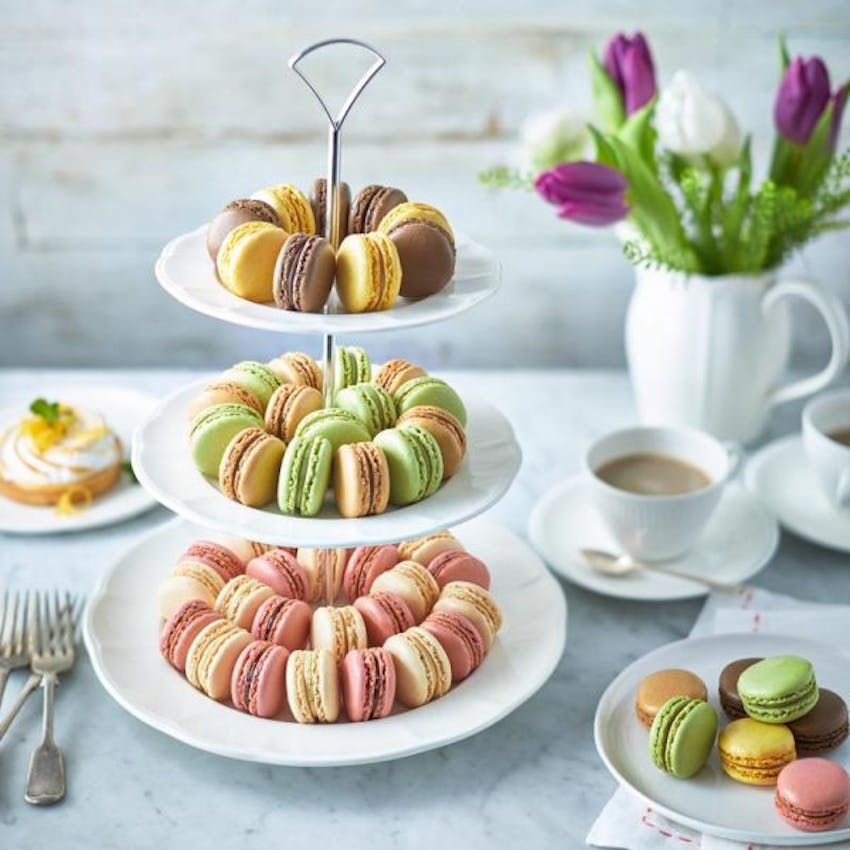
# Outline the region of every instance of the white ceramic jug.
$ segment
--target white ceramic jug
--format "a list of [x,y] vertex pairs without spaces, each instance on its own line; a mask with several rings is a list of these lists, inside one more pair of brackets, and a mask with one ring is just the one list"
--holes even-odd
[[[749,443],[762,432],[773,405],[815,393],[837,378],[850,355],[850,327],[845,309],[836,296],[805,280],[777,280],[776,271],[757,275],[729,275],[712,277],[638,268],[636,288],[627,313],[625,339],[630,374],[640,420],[650,424],[687,425],[705,430],[720,439]],[[791,338],[787,295],[807,299],[822,315],[831,338],[832,350],[828,366],[814,375],[789,383],[780,383],[789,359]]]

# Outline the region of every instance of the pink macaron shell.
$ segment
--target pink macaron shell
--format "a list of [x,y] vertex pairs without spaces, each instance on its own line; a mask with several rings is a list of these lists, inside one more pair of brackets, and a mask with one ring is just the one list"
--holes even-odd
[[346,598],[350,603],[361,596],[368,594],[372,584],[379,575],[395,566],[401,559],[398,549],[392,544],[373,546],[362,546],[354,549],[347,562],[342,583]]
[[391,636],[415,625],[415,620],[413,614],[404,599],[393,593],[378,593],[374,595],[358,597],[352,604],[360,613],[365,623],[369,647],[380,647]]
[[245,564],[239,557],[228,548],[215,542],[203,540],[193,542],[180,557],[178,563],[186,561],[195,561],[203,563],[214,569],[220,576],[225,583],[245,571]]
[[244,648],[234,667],[231,682],[231,696],[235,707],[256,716],[270,718],[277,716],[283,708],[285,697],[285,672],[289,651],[283,647],[264,641],[255,641]]
[[304,601],[275,595],[264,601],[257,611],[251,629],[255,638],[266,640],[290,650],[301,649],[305,647],[310,630],[312,615],[311,607]]
[[344,702],[347,715],[351,721],[357,722],[385,717],[391,712],[395,700],[396,676],[393,659],[389,652],[381,647],[349,651],[341,663],[340,672]]
[[306,574],[294,555],[287,549],[277,548],[251,560],[246,567],[246,574],[271,587],[277,594],[290,598],[305,600],[309,592],[309,582]]
[[811,757],[796,760],[787,765],[780,773],[777,782],[775,801],[779,813],[787,823],[802,831],[817,832],[829,830],[841,822],[850,810],[850,776],[840,764],[823,758]]
[[453,549],[442,552],[430,561],[427,567],[436,580],[441,589],[451,581],[467,581],[489,590],[491,581],[490,573],[485,564],[479,559],[467,552],[459,549]]
[[204,601],[195,599],[184,603],[174,612],[166,623],[160,637],[160,652],[172,666],[180,672],[184,672],[190,646],[198,634],[206,625],[222,618],[221,614],[213,610]]
[[422,627],[433,635],[443,647],[449,659],[454,683],[461,681],[471,674],[481,663],[485,655],[485,647],[482,637],[472,622],[462,614],[444,611],[437,611],[430,614],[422,623]]

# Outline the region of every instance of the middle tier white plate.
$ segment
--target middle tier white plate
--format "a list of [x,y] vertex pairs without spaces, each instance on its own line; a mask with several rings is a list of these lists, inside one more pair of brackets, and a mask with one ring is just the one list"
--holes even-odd
[[293,333],[360,333],[395,330],[441,321],[473,307],[496,292],[501,280],[500,266],[491,251],[458,234],[455,276],[444,289],[434,295],[416,300],[400,298],[390,310],[355,314],[342,312],[333,295],[329,313],[303,313],[278,309],[274,304],[259,304],[237,297],[219,282],[206,248],[207,224],[177,237],[165,246],[155,266],[155,274],[161,286],[176,299],[193,310],[231,323],[259,329]]
[[521,452],[510,424],[499,410],[478,398],[465,398],[468,414],[467,434],[468,454],[456,475],[442,485],[434,495],[412,506],[388,509],[384,514],[356,519],[343,519],[328,507],[318,516],[311,518],[281,514],[275,504],[262,509],[250,508],[226,498],[214,483],[198,473],[191,458],[187,436],[188,424],[186,413],[190,403],[204,384],[203,380],[180,389],[161,401],[147,420],[139,425],[133,439],[132,465],[140,482],[159,502],[194,523],[223,532],[280,545],[307,547],[341,547],[400,540],[422,535],[475,517],[497,502],[512,483],[521,463]]

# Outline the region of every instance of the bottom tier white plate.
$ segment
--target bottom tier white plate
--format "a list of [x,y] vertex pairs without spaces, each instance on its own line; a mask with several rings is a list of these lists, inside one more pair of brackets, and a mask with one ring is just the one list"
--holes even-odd
[[[698,674],[707,684],[711,701],[717,710],[721,729],[728,721],[717,700],[717,683],[720,672],[727,663],[738,658],[790,654],[803,655],[813,664],[819,684],[834,691],[850,702],[850,686],[847,675],[850,657],[820,643],[800,638],[751,634],[730,634],[678,641],[656,649],[634,662],[615,678],[599,701],[595,719],[595,742],[600,756],[615,778],[664,816],[705,833],[741,842],[801,847],[850,839],[850,823],[824,833],[807,833],[795,830],[781,820],[773,805],[774,788],[748,786],[728,778],[720,766],[716,747],[704,768],[692,779],[680,780],[661,772],[651,762],[648,746],[648,733],[637,720],[634,708],[635,692],[642,678],[655,671],[667,668],[686,668]],[[825,756],[850,769],[850,743],[846,743]]]
[[85,642],[96,673],[106,690],[119,704],[142,721],[184,743],[224,756],[273,764],[300,766],[327,766],[375,762],[402,757],[449,744],[485,729],[518,707],[547,681],[563,653],[566,631],[566,603],[562,591],[535,553],[515,535],[488,520],[480,519],[452,529],[466,546],[488,564],[493,578],[492,590],[504,612],[504,628],[484,663],[471,677],[431,704],[377,721],[315,726],[252,717],[204,697],[163,661],[158,652],[156,587],[187,543],[205,533],[182,520],[166,524],[140,541],[104,574],[87,608],[84,625]]

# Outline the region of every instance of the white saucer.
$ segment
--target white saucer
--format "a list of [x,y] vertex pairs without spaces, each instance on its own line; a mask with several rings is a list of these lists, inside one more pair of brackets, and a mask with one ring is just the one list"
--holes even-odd
[[[536,549],[555,571],[572,582],[604,595],[637,600],[671,600],[704,596],[708,591],[701,585],[652,571],[639,571],[620,578],[605,576],[592,570],[578,555],[579,548],[586,547],[618,552],[619,548],[607,531],[587,496],[580,475],[552,487],[539,499],[532,512],[529,523],[529,536]],[[779,537],[777,523],[752,495],[739,485],[731,482],[726,488],[719,504],[693,550],[685,556],[664,564],[673,569],[731,583],[740,583],[750,578],[769,562],[776,549]]]
[[237,325],[288,333],[363,333],[407,328],[444,320],[472,308],[496,292],[501,280],[500,265],[490,251],[461,234],[457,234],[457,252],[455,274],[447,286],[438,293],[418,300],[399,298],[390,310],[357,314],[340,313],[340,305],[332,301],[329,313],[303,313],[278,309],[274,304],[258,304],[239,298],[224,287],[218,280],[206,249],[207,224],[177,237],[165,246],[155,266],[155,274],[161,286],[176,299],[193,310]]
[[[685,668],[698,674],[709,686],[710,700],[718,711],[721,729],[727,721],[717,701],[716,686],[721,669],[730,661],[744,657],[765,657],[784,654],[803,655],[813,664],[819,684],[850,700],[847,672],[850,658],[827,645],[806,639],[760,634],[726,634],[678,641],[654,650],[633,663],[615,678],[599,701],[594,724],[595,743],[601,758],[616,779],[662,815],[701,832],[745,843],[801,847],[850,839],[850,823],[846,820],[839,828],[820,833],[807,833],[796,830],[781,820],[773,805],[774,788],[749,786],[732,780],[722,770],[715,747],[706,765],[690,780],[680,780],[661,772],[651,762],[648,747],[648,734],[635,717],[634,696],[639,683],[648,673],[667,668]],[[850,769],[850,743],[828,753],[828,758]]]
[[[68,515],[59,515],[53,506],[30,506],[0,496],[0,533],[33,534],[51,534],[85,530],[121,522],[156,505],[156,501],[146,490],[123,473],[115,487],[95,499],[87,509]],[[156,403],[156,399],[148,395],[113,387],[94,386],[63,387],[35,387],[30,397],[21,398],[0,410],[0,427],[15,421],[25,414],[34,398],[60,399],[101,413],[122,440],[125,455],[129,456],[133,431],[140,421],[148,417]]]
[[85,613],[83,630],[89,657],[104,688],[126,710],[155,729],[192,746],[227,757],[280,765],[321,766],[368,763],[398,758],[449,744],[481,731],[513,711],[534,694],[552,674],[564,651],[567,615],[565,595],[532,549],[513,533],[483,518],[452,529],[464,545],[486,562],[492,574],[492,590],[502,609],[504,624],[493,647],[480,668],[441,699],[413,711],[398,710],[387,718],[370,722],[307,726],[285,719],[267,720],[244,714],[201,695],[159,656],[157,632],[156,588],[188,543],[206,532],[179,519],[159,527],[138,542],[104,573]]
[[793,435],[772,442],[757,452],[748,462],[745,472],[745,483],[775,515],[781,524],[796,535],[819,545],[850,553],[850,510],[840,511],[829,502],[806,458],[801,437]]

